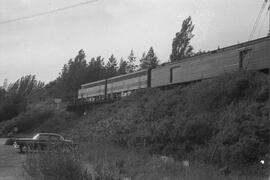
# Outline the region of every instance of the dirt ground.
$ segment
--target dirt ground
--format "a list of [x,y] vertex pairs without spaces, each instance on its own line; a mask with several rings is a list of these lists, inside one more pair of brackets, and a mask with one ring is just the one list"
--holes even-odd
[[18,150],[14,149],[13,146],[8,146],[4,145],[5,139],[1,138],[0,139],[0,180],[19,180],[23,179],[22,176],[22,172],[21,167],[23,162],[24,162],[26,157],[25,154],[22,154],[18,153]]

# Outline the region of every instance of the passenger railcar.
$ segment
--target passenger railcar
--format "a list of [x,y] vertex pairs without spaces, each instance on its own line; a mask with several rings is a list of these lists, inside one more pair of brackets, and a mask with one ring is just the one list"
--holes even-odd
[[81,89],[78,92],[78,99],[81,100],[86,100],[92,102],[108,99],[117,99],[124,96],[129,95],[132,91],[148,87],[149,82],[148,81],[148,70],[142,70],[140,71],[131,73],[113,77],[106,79],[94,82],[81,85]]
[[126,74],[114,77],[107,79],[107,96],[109,99],[113,99],[128,95],[130,92],[139,89],[146,88],[148,84],[148,78],[147,80],[148,74],[148,70],[141,70],[143,71],[133,72],[135,73]]
[[91,102],[98,101],[98,100],[102,100],[104,99],[104,95],[106,92],[106,80],[101,80],[99,81],[93,82],[81,85],[81,89],[79,89],[78,94],[78,98],[79,100],[86,99]]

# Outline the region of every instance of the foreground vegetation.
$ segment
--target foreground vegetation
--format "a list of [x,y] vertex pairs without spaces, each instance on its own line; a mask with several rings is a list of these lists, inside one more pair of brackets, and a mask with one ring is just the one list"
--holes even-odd
[[128,150],[119,147],[108,143],[88,143],[81,146],[79,151],[73,151],[69,153],[63,153],[59,151],[53,153],[49,152],[38,154],[29,154],[26,162],[24,165],[24,177],[29,180],[33,179],[48,180],[71,180],[75,179],[82,180],[90,180],[94,179],[99,180],[162,180],[199,180],[203,179],[212,180],[264,180],[268,179],[261,175],[252,176],[239,173],[232,173],[228,174],[223,172],[218,171],[215,167],[206,164],[193,162],[188,164],[170,159],[165,159],[157,155],[152,156],[142,150],[140,152],[136,151]]

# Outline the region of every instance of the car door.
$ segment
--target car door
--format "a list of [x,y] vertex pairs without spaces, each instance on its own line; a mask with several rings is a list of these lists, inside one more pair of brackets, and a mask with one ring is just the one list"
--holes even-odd
[[39,148],[43,149],[42,150],[48,146],[49,140],[49,135],[45,134],[40,134],[38,138],[38,144]]
[[61,143],[61,139],[60,136],[56,135],[50,135],[50,144],[54,146],[54,147],[59,145]]

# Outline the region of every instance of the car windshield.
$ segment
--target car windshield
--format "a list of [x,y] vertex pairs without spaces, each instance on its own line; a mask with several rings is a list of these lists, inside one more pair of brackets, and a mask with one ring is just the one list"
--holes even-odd
[[49,134],[51,135],[47,134],[37,134],[32,138],[35,140],[50,140],[48,139],[55,140],[64,140],[64,138],[60,135],[53,135]]
[[38,134],[34,136],[33,139],[36,140],[49,140],[49,135],[47,134]]
[[39,135],[40,134],[36,134],[33,138],[35,140],[37,140],[38,137]]

